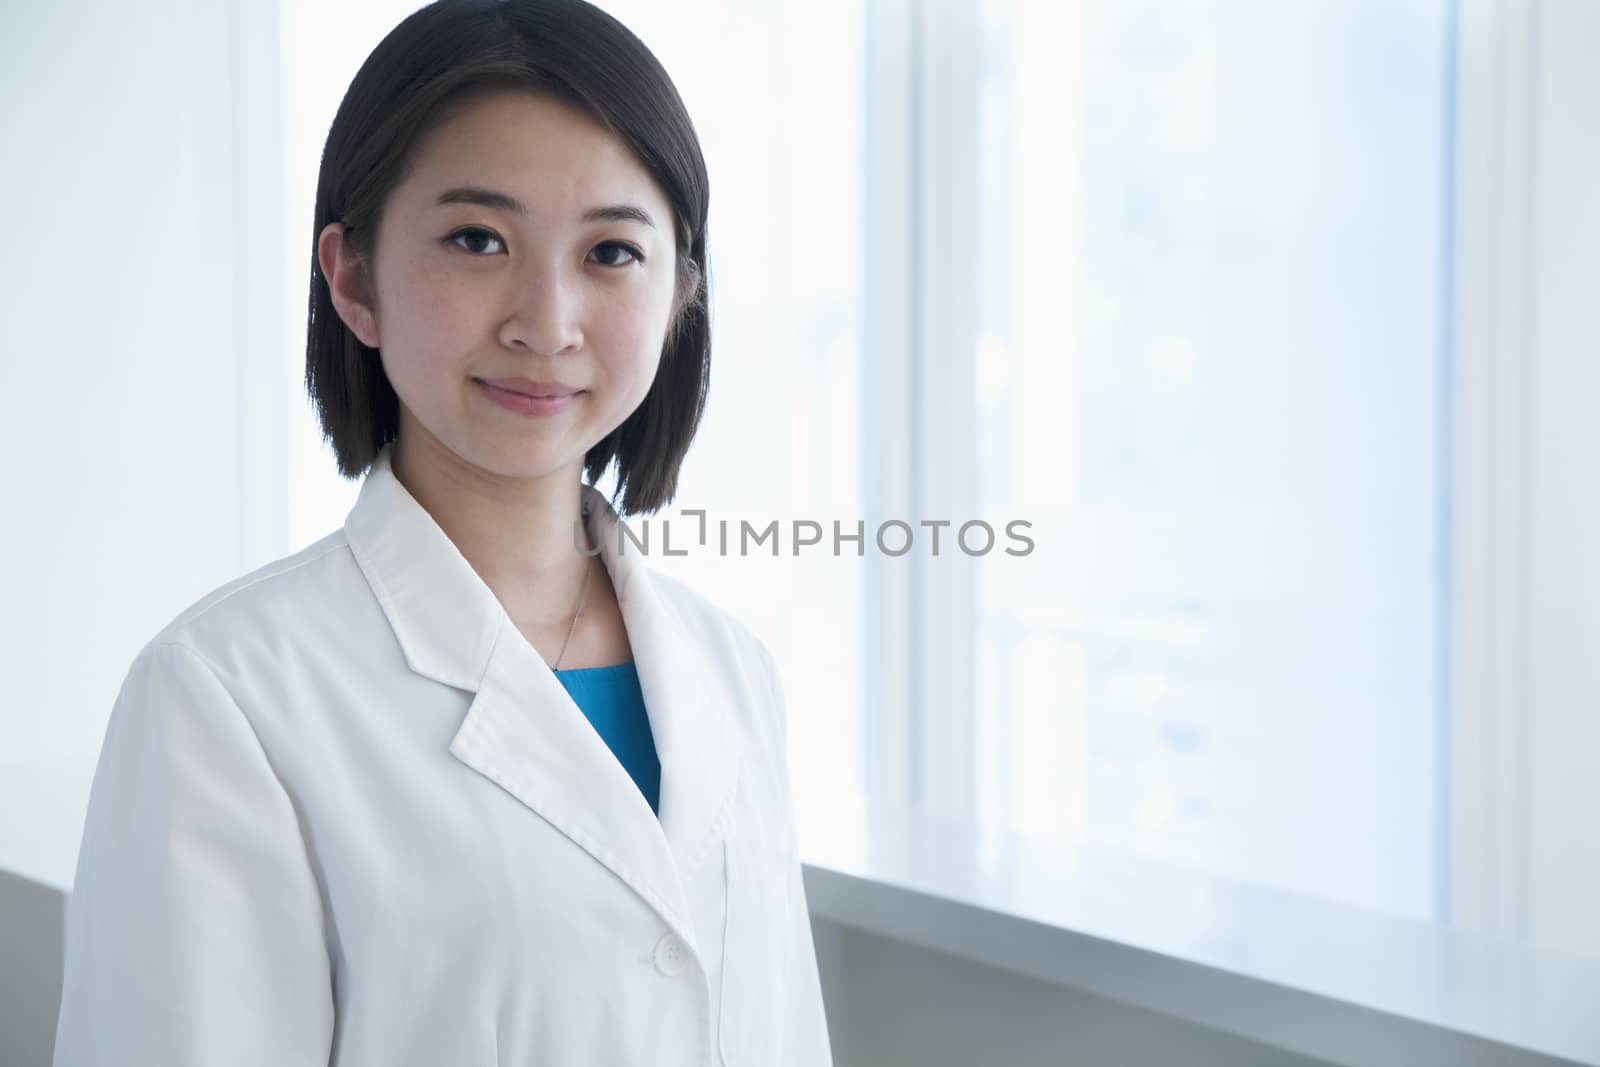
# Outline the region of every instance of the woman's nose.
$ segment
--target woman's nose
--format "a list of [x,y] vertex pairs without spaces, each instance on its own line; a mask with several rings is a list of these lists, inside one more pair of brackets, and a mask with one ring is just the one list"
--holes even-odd
[[518,284],[515,299],[500,329],[500,341],[510,347],[524,348],[540,355],[555,355],[580,346],[582,342],[580,292],[554,268],[531,273]]

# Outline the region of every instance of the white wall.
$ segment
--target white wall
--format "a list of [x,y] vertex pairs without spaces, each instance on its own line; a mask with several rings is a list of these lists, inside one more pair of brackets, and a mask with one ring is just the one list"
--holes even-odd
[[1529,758],[1531,794],[1527,830],[1532,940],[1546,946],[1600,959],[1600,777],[1595,771],[1600,747],[1600,64],[1600,4],[1590,0],[1543,0],[1538,31],[1537,129],[1532,192],[1530,298],[1531,405],[1528,425],[1531,465],[1530,565]]
[[[0,424],[9,520],[0,535],[10,565],[0,639],[5,698],[0,707],[0,867],[53,886],[70,884],[92,770],[117,688],[137,649],[186,604],[279,548],[284,485],[271,475],[273,406],[270,381],[252,371],[285,331],[259,314],[264,283],[277,283],[279,244],[262,257],[251,243],[260,233],[280,231],[276,162],[257,157],[271,135],[271,83],[253,80],[248,97],[235,90],[256,74],[268,35],[243,48],[231,5],[195,0],[125,3],[57,4],[6,3],[0,16],[0,137],[8,163],[0,172],[7,227],[0,267],[0,364],[8,415]],[[272,31],[271,12],[248,16]]]
[[135,653],[172,616],[211,588],[285,551],[283,351],[296,338],[281,314],[281,195],[275,11],[272,6],[192,0],[75,4],[12,0],[0,7],[0,138],[7,162],[0,175],[6,234],[0,262],[0,372],[7,417],[0,423],[8,517],[0,536],[9,565],[0,645],[0,1058],[24,1066],[48,1062],[60,989],[62,890],[71,883],[93,769],[116,692]]
[[1592,958],[1600,958],[1600,830],[1594,817],[1600,786],[1592,768],[1600,737],[1600,458],[1600,209],[1593,192],[1600,185],[1600,96],[1600,6],[1587,0],[1458,0],[1461,22],[1452,375],[1455,389],[1451,672],[1453,924]]

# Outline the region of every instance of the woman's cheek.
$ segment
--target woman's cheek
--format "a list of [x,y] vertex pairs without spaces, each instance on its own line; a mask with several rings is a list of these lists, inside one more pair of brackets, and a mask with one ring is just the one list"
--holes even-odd
[[438,289],[424,289],[430,295],[417,303],[416,310],[421,320],[419,324],[426,333],[436,338],[444,338],[457,335],[473,320],[474,313],[471,301],[452,286]]

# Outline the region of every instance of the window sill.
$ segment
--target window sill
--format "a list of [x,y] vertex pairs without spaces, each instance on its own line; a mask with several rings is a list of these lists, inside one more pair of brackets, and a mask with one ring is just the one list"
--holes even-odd
[[1600,1064],[1600,962],[1512,944],[1413,920],[1213,876],[1095,844],[1057,844],[876,804],[801,819],[800,836],[807,898],[812,916],[1157,1012],[1268,1045],[1340,1064]]

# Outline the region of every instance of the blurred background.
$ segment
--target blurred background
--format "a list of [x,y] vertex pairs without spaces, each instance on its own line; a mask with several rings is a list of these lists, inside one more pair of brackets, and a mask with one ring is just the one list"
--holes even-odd
[[[749,622],[781,660],[802,851],[837,847],[870,804],[901,806],[1032,842],[1088,842],[1193,872],[1600,961],[1600,569],[1600,65],[1600,4],[1587,0],[762,0],[605,1],[664,61],[696,122],[710,171],[714,368],[708,412],[674,504],[730,523],[819,522],[825,541],[797,555],[727,557],[703,550],[656,560]],[[3,279],[11,591],[3,614],[6,700],[0,710],[0,868],[31,886],[69,890],[91,775],[114,694],[135,652],[177,612],[226,580],[308,545],[341,524],[360,487],[338,477],[301,386],[317,166],[332,114],[360,62],[415,3],[372,0],[62,5],[12,0],[0,12],[8,223]],[[953,529],[969,519],[1029,522],[1029,554],[957,552]],[[939,554],[876,552],[871,531],[888,520],[950,520]],[[13,973],[0,999],[48,996]],[[869,532],[834,554],[831,530]]]

